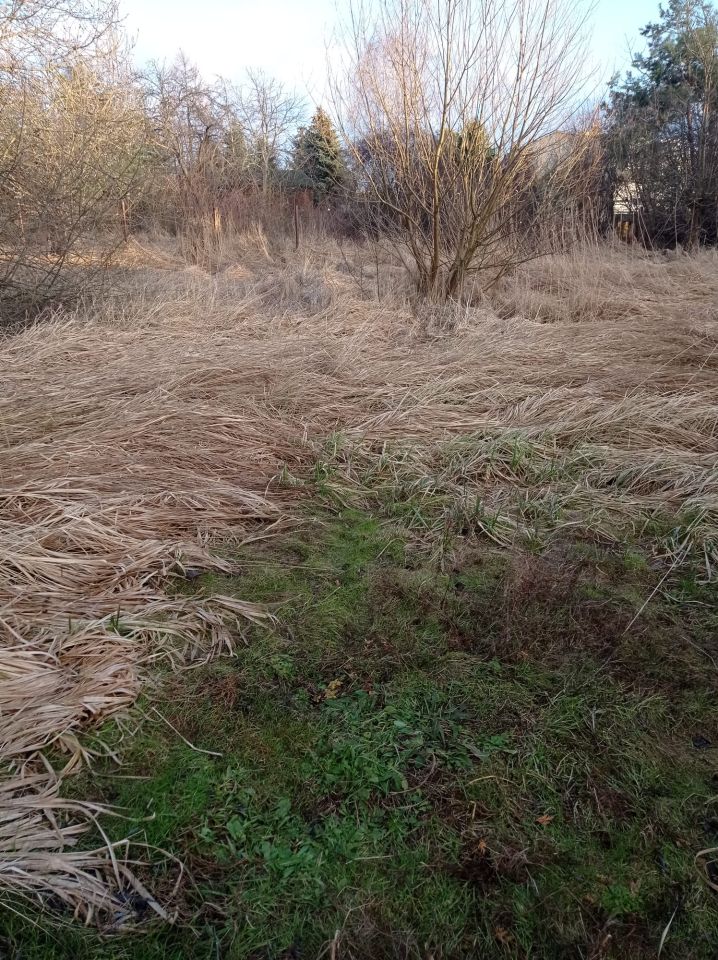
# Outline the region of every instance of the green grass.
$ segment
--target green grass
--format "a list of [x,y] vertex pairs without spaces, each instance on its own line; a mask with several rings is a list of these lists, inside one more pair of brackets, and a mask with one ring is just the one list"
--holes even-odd
[[[464,519],[438,558],[417,540],[417,529],[433,530],[438,506],[421,498],[382,495],[374,513],[335,505],[325,470],[316,477],[327,498],[304,530],[239,554],[235,577],[203,577],[201,590],[231,592],[247,600],[282,601],[278,627],[255,629],[235,657],[166,680],[150,702],[188,742],[222,756],[197,752],[140,703],[138,733],[121,745],[122,769],[107,761],[71,782],[72,791],[114,804],[127,817],[104,822],[111,837],[126,835],[181,859],[188,869],[179,887],[180,922],[170,929],[145,921],[136,932],[99,937],[50,912],[33,923],[8,913],[0,921],[0,952],[23,960],[205,958],[319,958],[331,943],[336,958],[655,958],[662,933],[673,915],[664,956],[714,960],[718,935],[718,905],[693,861],[697,850],[718,844],[718,788],[712,744],[718,745],[718,713],[712,664],[703,651],[715,644],[715,589],[687,571],[631,622],[660,577],[640,541],[617,548],[579,540],[503,550]],[[176,861],[158,856],[142,877],[161,897],[177,879]],[[527,450],[514,445],[501,454],[512,469],[527,471]],[[119,730],[109,723],[98,735],[114,745]]]

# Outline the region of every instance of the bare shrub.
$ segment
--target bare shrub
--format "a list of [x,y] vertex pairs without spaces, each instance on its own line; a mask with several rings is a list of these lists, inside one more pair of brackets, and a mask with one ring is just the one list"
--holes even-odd
[[39,307],[50,299],[70,295],[104,264],[106,257],[122,238],[118,207],[138,175],[144,135],[144,117],[126,65],[126,50],[116,30],[114,8],[50,2],[13,4],[0,10],[0,141],[4,146],[0,167],[0,297],[6,319]]
[[353,3],[345,41],[346,71],[333,81],[334,99],[356,171],[359,191],[373,220],[370,231],[405,251],[421,292],[437,298],[458,296],[468,276],[481,272],[489,284],[526,255],[527,228],[539,221],[545,208],[540,182],[549,170],[555,180],[564,182],[588,142],[580,136],[558,150],[548,135],[560,130],[575,113],[582,82],[582,6],[562,0],[514,0],[507,4],[500,0],[380,0],[373,4]]

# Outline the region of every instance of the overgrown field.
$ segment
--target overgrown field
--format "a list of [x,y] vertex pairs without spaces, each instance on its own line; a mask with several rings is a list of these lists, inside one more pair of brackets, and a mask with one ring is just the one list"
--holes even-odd
[[530,265],[471,306],[411,305],[398,271],[355,248],[277,252],[254,245],[218,273],[182,269],[169,254],[137,252],[98,300],[6,338],[0,346],[3,392],[0,398],[0,892],[0,955],[21,958],[335,958],[716,958],[718,940],[718,260],[711,254],[667,260],[630,249],[596,248]]

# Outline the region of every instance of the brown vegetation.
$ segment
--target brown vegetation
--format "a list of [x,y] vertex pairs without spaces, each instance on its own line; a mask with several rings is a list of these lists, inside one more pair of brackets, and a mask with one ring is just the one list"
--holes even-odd
[[[230,546],[270,537],[302,519],[298,505],[320,489],[365,499],[377,478],[398,497],[440,500],[443,510],[416,533],[416,549],[436,571],[451,563],[456,529],[505,550],[531,542],[536,512],[552,515],[543,545],[553,556],[515,562],[496,610],[506,622],[500,639],[542,634],[521,598],[547,590],[542,609],[572,605],[582,566],[561,571],[562,539],[569,533],[603,545],[624,543],[669,515],[677,525],[650,541],[660,581],[689,562],[707,584],[718,569],[718,285],[714,252],[664,257],[605,239],[612,198],[604,135],[596,118],[579,123],[582,19],[565,0],[497,2],[381,0],[369,22],[355,5],[348,76],[333,88],[343,143],[323,109],[291,140],[304,115],[301,99],[270,78],[251,72],[242,86],[205,82],[186,57],[134,74],[113,3],[16,0],[0,9],[0,305],[7,328],[0,341],[0,762],[0,890],[68,905],[83,919],[109,923],[133,893],[166,920],[172,908],[155,900],[134,871],[132,846],[106,840],[98,804],[66,799],[65,778],[110,747],[87,733],[128,711],[160,664],[177,670],[234,650],[249,623],[273,622],[274,608],[193,587],[204,571],[231,572]],[[581,597],[567,643],[600,632],[592,599]],[[626,604],[607,632],[630,631],[654,593],[633,610]],[[107,841],[91,851],[81,848],[93,834]]]
[[[297,254],[245,246],[242,262],[213,276],[158,254],[154,266],[118,265],[116,293],[4,339],[0,359],[6,388],[0,402],[2,501],[0,513],[0,663],[3,727],[0,751],[7,826],[0,836],[0,884],[29,891],[48,888],[86,913],[111,907],[107,894],[127,886],[126,850],[108,856],[70,852],[84,821],[94,821],[95,807],[61,800],[59,780],[42,758],[49,749],[66,754],[66,772],[90,758],[81,731],[133,703],[149,663],[162,659],[175,665],[230,649],[239,634],[227,625],[268,615],[268,611],[221,596],[200,600],[171,586],[192,570],[226,567],[213,542],[270,535],[274,524],[293,515],[293,503],[330,435],[341,433],[348,452],[336,460],[346,483],[355,484],[381,461],[401,481],[454,491],[457,505],[469,494],[482,497],[500,519],[484,532],[498,543],[510,544],[522,528],[515,507],[517,487],[564,499],[591,537],[618,538],[650,510],[691,508],[695,519],[670,563],[689,548],[704,558],[708,577],[715,571],[718,488],[715,453],[718,428],[716,278],[713,254],[671,261],[605,246],[551,259],[506,278],[492,297],[468,306],[412,308],[395,267],[380,264],[382,299],[374,297],[376,266],[361,248],[342,252],[329,243]],[[529,441],[538,463],[568,465],[571,482],[528,480],[490,444]],[[446,463],[445,441],[470,436],[478,440],[466,459]]]

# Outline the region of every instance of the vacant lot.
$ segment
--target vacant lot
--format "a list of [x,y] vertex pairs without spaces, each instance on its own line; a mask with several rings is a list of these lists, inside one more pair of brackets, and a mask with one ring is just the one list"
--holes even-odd
[[0,784],[6,812],[0,820],[0,954],[27,960],[79,958],[548,958],[715,958],[718,939],[718,699],[718,259],[710,253],[670,260],[610,246],[534,263],[470,306],[411,307],[395,269],[329,246],[280,255],[254,245],[218,274],[183,268],[167,253],[135,250],[98,300],[0,342],[0,710]]

